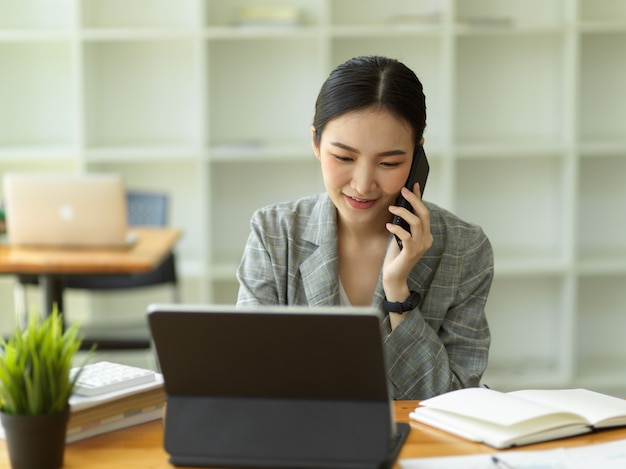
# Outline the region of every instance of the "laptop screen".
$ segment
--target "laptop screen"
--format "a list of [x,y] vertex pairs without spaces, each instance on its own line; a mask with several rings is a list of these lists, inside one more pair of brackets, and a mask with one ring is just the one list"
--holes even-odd
[[6,203],[7,229],[10,244],[45,246],[126,247],[127,211],[124,183],[120,175],[115,174],[93,173],[76,175],[68,174],[25,173],[6,173],[3,179],[3,186]]

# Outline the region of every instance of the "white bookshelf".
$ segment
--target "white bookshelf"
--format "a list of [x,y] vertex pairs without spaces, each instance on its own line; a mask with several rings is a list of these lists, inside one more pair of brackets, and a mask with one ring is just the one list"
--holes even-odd
[[323,190],[320,172],[309,145],[314,101],[322,81],[337,64],[359,53],[394,55],[415,69],[424,83],[428,108],[426,148],[432,166],[426,198],[482,225],[494,244],[497,273],[487,310],[494,338],[486,381],[501,389],[581,385],[626,394],[626,378],[621,333],[626,327],[624,285],[626,281],[626,105],[626,4],[618,0],[384,0],[284,0],[271,5],[298,9],[299,23],[279,26],[238,26],[238,9],[269,4],[251,0],[0,0],[0,170],[72,171],[119,171],[131,188],[166,189],[172,200],[172,223],[185,231],[178,248],[186,301],[235,302],[237,286],[234,274],[248,234],[249,217],[258,206]]

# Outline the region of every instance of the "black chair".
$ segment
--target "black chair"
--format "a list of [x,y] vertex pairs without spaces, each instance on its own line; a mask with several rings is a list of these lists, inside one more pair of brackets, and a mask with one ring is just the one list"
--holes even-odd
[[[95,291],[110,290],[123,290],[148,287],[160,285],[171,285],[172,299],[175,303],[180,301],[175,255],[171,251],[160,265],[151,271],[146,273],[130,274],[67,275],[62,279],[63,290],[74,289]],[[168,221],[168,199],[165,194],[127,191],[128,226],[165,226]],[[82,349],[90,349],[94,343],[98,350],[113,350],[146,349],[151,347],[149,334],[145,337],[134,337],[94,336],[90,334],[83,340]],[[37,285],[39,281],[37,275],[18,275],[18,282],[23,288],[27,285]]]

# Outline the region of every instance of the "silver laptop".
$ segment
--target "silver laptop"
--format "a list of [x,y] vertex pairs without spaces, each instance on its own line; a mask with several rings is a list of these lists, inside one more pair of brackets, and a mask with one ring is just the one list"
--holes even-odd
[[127,213],[125,187],[121,176],[113,174],[87,174],[81,175],[22,173],[6,173],[3,180],[6,222],[9,243],[16,245],[68,247],[124,247],[127,243]]
[[173,464],[185,466],[284,468],[382,469],[392,466],[409,431],[409,424],[393,421],[378,311],[368,308],[262,306],[254,308],[208,305],[151,305],[148,309],[149,324],[165,384],[167,399],[164,446]]

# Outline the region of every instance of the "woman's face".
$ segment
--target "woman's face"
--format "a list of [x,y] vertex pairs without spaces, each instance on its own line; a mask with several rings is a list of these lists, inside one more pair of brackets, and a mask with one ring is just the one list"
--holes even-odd
[[365,109],[344,114],[328,122],[324,129],[318,146],[315,139],[315,129],[313,129],[313,148],[317,157],[320,161],[325,188],[338,211],[339,222],[349,226],[385,230],[385,223],[391,220],[391,215],[388,209],[395,201],[408,176],[412,160],[414,145],[413,131],[408,123],[384,110],[376,109]]

